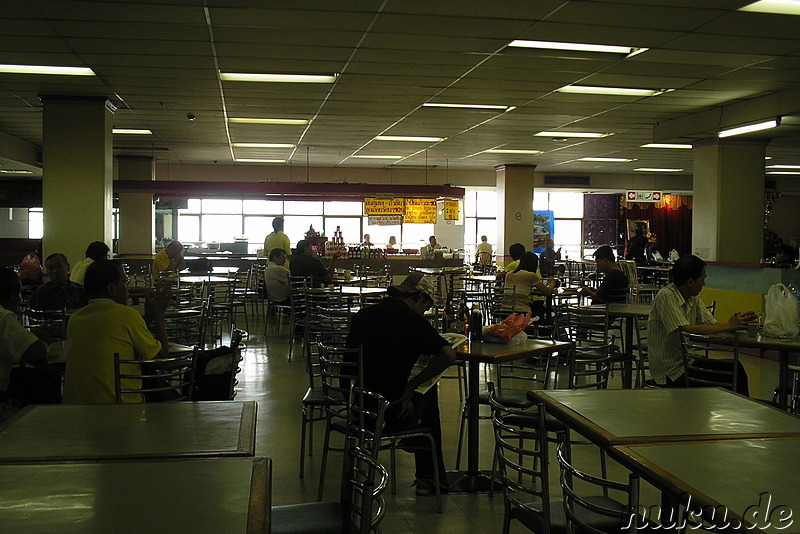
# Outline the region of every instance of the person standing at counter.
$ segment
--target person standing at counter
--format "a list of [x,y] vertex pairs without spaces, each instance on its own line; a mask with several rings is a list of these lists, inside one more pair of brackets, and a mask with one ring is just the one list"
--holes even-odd
[[283,232],[284,228],[284,219],[281,217],[275,217],[272,222],[273,232],[266,236],[264,246],[264,253],[268,254],[276,248],[284,250],[287,256],[292,254],[289,237]]
[[390,250],[394,250],[398,247],[396,247],[397,242],[396,241],[396,237],[393,235],[389,237],[389,242],[387,243],[385,248]]
[[371,241],[370,234],[366,233],[365,235],[364,233],[364,239],[362,243],[361,244],[362,247],[374,247],[374,245]]
[[[673,283],[660,290],[654,299],[648,322],[650,372],[656,383],[663,387],[687,387],[684,374],[681,331],[708,335],[744,329],[748,323],[755,319],[756,315],[753,311],[742,313],[736,311],[726,323],[718,323],[702,301],[698,296],[704,286],[706,277],[706,263],[695,255],[687,255],[679,258],[672,267]],[[748,380],[743,366],[739,362],[737,392],[744,395],[749,395]],[[724,360],[703,359],[702,363],[710,369],[731,368],[731,362]]]
[[336,253],[332,257],[329,267],[326,269],[319,258],[316,257],[313,249],[309,241],[305,240],[301,240],[297,244],[296,252],[292,257],[290,264],[290,272],[291,276],[312,277],[312,287],[321,287],[322,284],[330,282],[334,276],[336,260],[340,257],[341,253]]
[[435,251],[446,247],[438,243],[435,236],[430,236],[428,245],[422,247],[420,251],[420,255],[422,259],[435,259]]

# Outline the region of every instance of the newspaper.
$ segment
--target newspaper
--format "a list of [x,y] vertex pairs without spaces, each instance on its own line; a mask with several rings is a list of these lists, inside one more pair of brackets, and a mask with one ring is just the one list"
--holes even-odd
[[[412,368],[409,378],[409,380],[413,378],[421,372],[436,355],[422,354]],[[455,348],[468,340],[467,336],[455,333],[445,333],[440,335],[449,342],[450,346],[455,349]],[[419,385],[416,391],[422,394],[426,393],[434,386],[438,383],[443,373],[442,373],[426,381]]]

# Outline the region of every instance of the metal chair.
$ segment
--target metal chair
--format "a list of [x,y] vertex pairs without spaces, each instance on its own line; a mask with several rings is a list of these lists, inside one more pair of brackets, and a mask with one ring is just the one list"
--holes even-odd
[[[639,518],[636,513],[639,507],[639,477],[634,474],[629,474],[627,483],[614,481],[578,470],[572,464],[564,443],[558,445],[557,456],[560,467],[560,484],[562,489],[568,532],[583,532],[597,534],[627,532],[631,534],[640,532]],[[609,492],[619,492],[626,498],[622,502],[608,496]]]
[[[744,394],[748,394],[746,376],[740,376],[739,347],[740,332],[736,332],[732,335],[702,335],[681,331],[681,337],[683,350],[684,372],[687,387],[721,387]],[[710,358],[711,353],[724,355],[724,358]]]
[[121,359],[119,353],[114,353],[115,386],[117,403],[156,402],[189,400],[193,388],[195,353],[185,356],[169,358],[158,358],[150,360],[135,360]]
[[288,360],[291,361],[293,356],[294,342],[298,330],[302,332],[305,321],[306,303],[307,289],[312,287],[312,277],[308,276],[290,276],[290,306],[290,327],[288,336],[289,350]]
[[568,368],[569,372],[568,387],[572,389],[579,389],[593,387],[604,390],[607,386],[611,363],[611,356],[616,347],[607,334],[607,315],[604,309],[593,310],[571,306],[567,306],[557,311],[554,320],[554,336],[561,341],[566,341],[571,343],[568,360]]
[[239,365],[242,360],[241,351],[242,342],[248,337],[248,332],[237,329],[235,324],[232,329],[230,346],[224,346],[206,351],[195,347],[195,363],[194,380],[192,389],[191,400],[195,401],[226,400],[233,400],[236,394],[235,388],[238,383],[236,377],[240,369]]

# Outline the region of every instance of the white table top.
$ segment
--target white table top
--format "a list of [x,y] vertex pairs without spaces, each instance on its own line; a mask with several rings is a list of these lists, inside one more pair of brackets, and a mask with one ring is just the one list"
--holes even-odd
[[100,405],[39,405],[26,409],[0,427],[0,463],[36,462],[80,459],[197,457],[206,456],[253,456],[255,448],[256,403],[252,401],[242,402],[227,401],[223,402],[195,402]]
[[[692,442],[615,447],[609,453],[626,467],[639,474],[663,492],[679,497],[684,505],[688,494],[692,499],[691,510],[698,510],[702,507],[725,507],[729,511],[727,521],[743,518],[753,520],[756,508],[762,515],[761,520],[753,523],[759,530],[739,529],[743,532],[799,532],[800,528],[796,513],[800,508],[800,486],[797,482],[797,474],[800,470],[800,439],[761,439],[701,442]],[[791,513],[792,522],[781,522],[779,507]],[[772,527],[766,528],[768,518]]]
[[766,437],[800,437],[800,419],[774,408],[719,388],[660,388],[662,389],[565,390],[534,391],[529,394],[533,399],[542,399],[549,412],[600,446],[675,441],[687,441]]
[[203,534],[269,532],[271,461],[266,458],[230,458],[226,459],[185,459],[179,460],[0,465],[0,508],[2,512],[1,533],[50,534],[56,532],[60,534],[169,534],[184,533]]

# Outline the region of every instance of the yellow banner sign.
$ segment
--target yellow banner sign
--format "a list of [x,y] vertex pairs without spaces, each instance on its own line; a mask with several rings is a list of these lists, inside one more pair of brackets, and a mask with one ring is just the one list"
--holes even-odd
[[425,223],[432,224],[436,223],[437,214],[436,199],[405,199],[405,223]]
[[459,220],[460,214],[460,206],[459,201],[455,200],[444,200],[444,220]]
[[402,215],[405,210],[405,202],[403,198],[381,199],[383,198],[364,198],[364,211],[365,215]]

